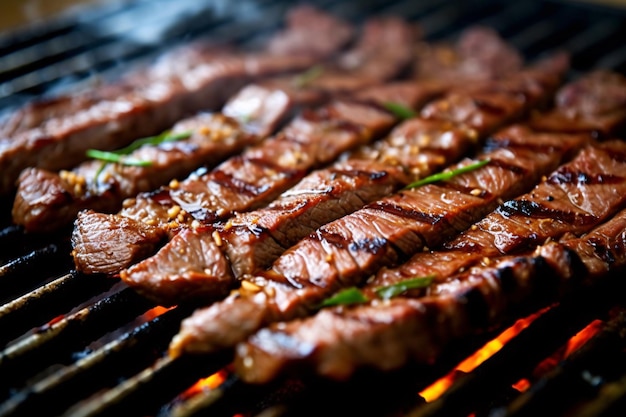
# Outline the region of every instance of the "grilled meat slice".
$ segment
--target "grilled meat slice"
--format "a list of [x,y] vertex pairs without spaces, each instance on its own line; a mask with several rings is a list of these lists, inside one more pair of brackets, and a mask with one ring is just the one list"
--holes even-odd
[[[443,239],[461,231],[495,207],[500,199],[517,195],[530,187],[588,140],[585,135],[534,135],[527,127],[509,128],[493,138],[480,158],[490,158],[491,163],[479,169],[454,178],[443,184],[433,184],[402,192],[369,205],[363,209],[320,228],[314,233],[291,248],[275,261],[271,270],[252,279],[238,292],[207,308],[199,310],[183,323],[179,334],[172,343],[173,352],[209,351],[232,346],[223,344],[246,338],[250,330],[278,320],[285,320],[308,314],[325,298],[339,288],[359,284],[380,267],[394,264],[426,247],[442,243]],[[245,310],[246,326],[231,328],[228,324],[230,317],[238,317]],[[259,289],[253,295],[245,286]]]
[[[244,121],[247,130],[262,135],[268,135],[292,114],[297,107],[289,107],[293,110],[276,117],[271,111],[275,100],[281,101],[286,100],[311,106],[320,104],[343,93],[351,94],[359,90],[399,76],[417,60],[422,58],[416,57],[411,47],[418,37],[417,29],[402,20],[392,17],[370,19],[364,24],[362,36],[354,47],[334,60],[319,64],[296,76],[280,76],[262,80],[243,89],[241,97],[250,96],[249,100],[240,99],[235,103],[228,103],[223,110],[225,114]],[[271,99],[259,100],[259,94],[269,94]],[[397,45],[397,48],[387,48],[389,44]],[[441,88],[433,86],[434,92]],[[269,115],[271,120],[265,120]]]
[[597,70],[578,80],[559,92],[556,99],[556,107],[553,112],[536,117],[533,121],[533,125],[538,129],[544,130],[576,132],[581,131],[591,131],[600,136],[609,136],[623,128],[626,118],[626,77],[620,74],[603,70]]
[[[129,257],[147,256],[166,236],[163,230],[150,227],[142,223],[118,216],[87,210],[79,213],[76,225],[80,230],[72,236],[74,247],[81,248],[81,252],[73,249],[72,254],[76,263],[84,273],[96,273],[111,270],[117,270],[123,266],[115,263],[125,263]],[[117,235],[121,229],[128,240],[122,251],[111,237]],[[98,236],[99,239],[81,240],[81,236]],[[88,259],[84,257],[83,253],[89,253]]]
[[[194,222],[209,223],[228,216],[237,211],[246,211],[266,204],[305,175],[310,169],[326,164],[343,152],[365,142],[372,140],[386,133],[397,119],[378,104],[354,102],[346,97],[316,110],[305,110],[270,140],[226,161],[213,170],[199,177],[192,177],[182,183],[175,189],[164,187],[153,193],[141,194],[121,211],[120,215],[171,230],[171,223],[167,212],[178,207],[182,209],[181,216],[186,216],[180,223],[184,227]],[[363,62],[360,70],[342,72],[344,78],[359,78],[358,74],[361,70],[392,78],[408,65],[407,57],[403,54],[396,54],[395,71],[391,71],[392,66],[386,63],[385,71],[375,71],[368,68],[379,64],[373,55],[367,55],[371,62]],[[412,32],[410,26],[395,20],[388,20],[381,26],[403,40],[408,51],[413,41],[408,34]],[[367,50],[388,48],[370,36],[366,37],[373,45],[361,43],[357,48]],[[123,247],[125,239],[121,233],[117,242]],[[370,73],[367,83],[374,83]],[[338,78],[340,73],[335,73],[334,78]],[[90,238],[80,237],[84,241]],[[373,24],[376,30],[381,29]]]
[[[52,231],[73,221],[78,211],[86,208],[109,213],[120,209],[120,202],[141,192],[151,191],[171,179],[187,175],[200,166],[211,168],[227,157],[237,153],[258,139],[266,137],[291,114],[301,107],[322,103],[329,96],[329,92],[317,86],[296,84],[298,79],[307,75],[303,74],[270,78],[262,83],[252,84],[246,87],[225,104],[222,114],[235,118],[238,123],[229,120],[220,115],[210,116],[214,121],[203,115],[179,123],[173,130],[180,132],[182,127],[192,130],[197,126],[203,130],[181,144],[155,147],[143,147],[130,156],[140,160],[147,157],[157,163],[149,167],[125,167],[113,164],[101,173],[99,163],[88,162],[69,173],[62,172],[58,178],[51,172],[35,168],[27,169],[20,175],[13,213],[14,222],[23,225],[30,232]],[[380,26],[398,37],[410,38],[410,27],[400,22],[391,21],[376,25],[374,20],[366,24],[365,33],[380,33]],[[358,48],[369,51],[373,47],[362,41]],[[363,77],[355,77],[363,86],[372,81]],[[215,139],[226,136],[228,140],[219,142]],[[108,178],[100,185],[102,178]],[[338,71],[334,71],[336,79]]]
[[433,78],[455,82],[466,79],[479,80],[489,80],[520,69],[524,61],[518,51],[511,45],[507,43],[491,28],[480,26],[472,26],[464,31],[459,38],[458,42],[454,44],[447,44],[443,43],[433,44],[424,43],[419,45],[419,54],[424,58],[417,62],[414,71],[415,78]]
[[149,161],[150,166],[130,166],[116,163],[103,165],[102,161],[85,162],[73,170],[56,173],[38,168],[29,168],[21,172],[12,211],[14,223],[21,225],[29,232],[42,232],[56,230],[72,223],[81,209],[90,209],[109,214],[120,209],[123,200],[142,192],[149,191],[175,178],[188,175],[200,166],[213,166],[230,156],[257,142],[259,138],[242,130],[236,121],[220,114],[204,113],[177,123],[171,131],[172,135],[190,133],[189,137],[178,141],[165,142],[155,146],[142,146],[127,156],[140,161]]
[[499,324],[506,318],[518,316],[528,305],[543,306],[558,299],[559,295],[574,289],[594,285],[609,272],[619,270],[626,265],[626,210],[622,210],[607,222],[599,225],[581,237],[566,237],[559,243],[551,241],[524,255],[498,257],[487,265],[479,265],[431,284],[425,296],[413,297],[409,294],[385,301],[378,301],[354,308],[338,307],[323,310],[312,318],[276,325],[258,332],[247,342],[238,347],[235,363],[236,370],[249,382],[265,382],[278,374],[307,371],[338,379],[348,378],[359,367],[369,367],[384,370],[396,369],[408,362],[428,363],[436,359],[439,353],[451,342]]
[[[70,102],[87,105],[83,108],[60,99],[57,110],[48,111],[45,115],[33,115],[30,119],[41,121],[38,125],[9,137],[0,137],[0,169],[3,173],[0,189],[0,195],[14,191],[16,180],[23,169],[32,166],[53,170],[65,169],[85,160],[85,150],[92,148],[108,150],[123,146],[135,138],[155,134],[165,129],[187,114],[203,109],[215,109],[230,95],[245,82],[259,76],[302,70],[342,48],[351,39],[353,30],[347,23],[309,7],[295,11],[288,28],[275,39],[266,52],[228,52],[200,45],[170,55],[140,74],[134,73],[121,83],[125,85],[119,89],[122,94],[111,96],[107,93],[95,94],[106,99],[95,101],[88,99]],[[41,106],[32,106],[21,113],[42,109]],[[15,117],[21,120],[29,119],[23,114]],[[321,27],[329,32],[318,32]],[[14,132],[23,128],[11,128]],[[310,38],[304,43],[303,38]]]

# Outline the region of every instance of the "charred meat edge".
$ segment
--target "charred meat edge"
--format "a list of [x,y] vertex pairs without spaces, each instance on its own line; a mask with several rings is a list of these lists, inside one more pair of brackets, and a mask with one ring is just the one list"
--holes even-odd
[[[414,209],[408,206],[406,212],[414,215],[412,221],[400,222],[400,228],[393,227],[392,230],[403,229],[399,236],[392,236],[382,231],[383,236],[378,239],[368,237],[366,230],[374,228],[370,225],[363,230],[363,239],[354,239],[353,243],[346,237],[341,236],[342,231],[346,232],[345,220],[353,218],[370,223],[381,229],[377,224],[379,215],[383,218],[389,214],[379,209],[380,203],[330,224],[333,230],[326,226],[298,244],[275,262],[273,270],[251,282],[249,286],[260,292],[246,297],[239,291],[224,301],[199,311],[183,323],[181,331],[172,344],[173,355],[185,351],[208,351],[231,346],[252,332],[272,321],[290,318],[306,314],[325,297],[337,289],[357,283],[381,267],[398,262],[425,246],[441,242],[443,238],[439,229],[449,229],[454,233],[454,222],[457,227],[466,227],[481,217],[480,213],[457,210],[464,215],[457,219],[431,215],[425,212],[420,216],[419,205]],[[392,208],[396,205],[401,214],[403,196],[422,193],[436,185],[398,194],[391,199],[383,200],[384,206]],[[422,223],[437,225],[437,232],[429,225],[429,240],[422,234],[414,234],[410,228]],[[240,317],[246,316],[245,324],[231,332],[229,324],[241,323]],[[348,264],[339,271],[335,265],[342,260]],[[356,266],[352,256],[361,256]],[[317,274],[307,282],[309,272]],[[211,337],[214,331],[220,334],[218,338]],[[416,222],[416,217],[423,217],[421,223]],[[358,219],[362,215],[372,215]],[[420,199],[410,198],[414,202]],[[316,242],[321,248],[315,248]]]
[[[345,379],[351,376],[357,367],[369,367],[384,370],[396,369],[410,362],[428,363],[436,359],[443,349],[452,342],[500,324],[506,318],[518,318],[527,305],[546,306],[571,290],[595,285],[609,273],[623,269],[626,263],[626,210],[622,210],[607,221],[596,226],[580,237],[565,234],[560,242],[549,241],[524,254],[497,257],[487,264],[481,264],[432,284],[425,296],[408,295],[353,308],[333,308],[323,310],[313,318],[302,321],[296,321],[260,331],[247,343],[241,345],[235,360],[235,369],[250,382],[263,382],[271,375],[277,375],[289,363],[288,373],[307,371],[338,379]],[[384,346],[376,341],[385,340]]]
[[[386,133],[395,122],[394,116],[377,105],[367,102],[351,103],[349,99],[341,99],[316,110],[305,110],[274,137],[226,161],[210,172],[200,177],[193,177],[181,182],[175,187],[164,187],[151,193],[141,193],[118,214],[162,229],[162,234],[175,235],[180,229],[196,224],[208,223],[237,211],[242,211],[265,204],[305,175],[310,169],[333,160],[342,152]],[[113,220],[110,216],[90,212],[79,214],[74,230],[75,242],[74,250],[77,268],[84,272],[96,272],[115,273],[119,271],[109,268],[95,270],[89,263],[90,254],[82,250],[90,247],[81,244],[90,240],[89,227],[82,227],[83,224]],[[378,33],[384,29],[393,38],[398,38],[408,45],[406,50],[410,51],[409,45],[414,42],[412,27],[397,20],[386,20],[382,22],[374,21],[365,28]],[[386,70],[378,73],[377,77],[396,77],[410,62],[412,52],[395,56],[395,65],[386,64]],[[367,60],[359,70],[339,72],[329,78],[354,78],[358,71],[368,71]],[[178,208],[182,220],[177,222],[181,227],[173,227],[168,212]],[[377,84],[385,79],[372,79],[370,75],[361,86]],[[115,239],[122,246],[126,239],[122,234]],[[136,260],[131,252],[127,258],[126,265]],[[370,66],[377,65],[377,61],[368,56]],[[360,44],[359,48],[366,50],[373,46]]]
[[[431,103],[424,111],[429,116],[406,122],[386,139],[360,151],[324,170],[314,172],[265,208],[237,215],[225,222],[212,227],[196,229],[175,237],[174,240],[202,240],[210,252],[201,254],[203,266],[216,265],[230,265],[236,278],[258,272],[268,266],[287,248],[323,224],[361,208],[364,204],[380,198],[416,179],[458,159],[481,138],[493,131],[503,124],[523,114],[525,110],[546,99],[557,88],[560,77],[554,76],[553,65],[544,64],[537,69],[532,69],[487,83],[482,87],[475,87],[466,94],[452,93],[438,102]],[[168,247],[164,252],[137,264],[121,273],[122,279],[142,293],[166,304],[188,301],[191,291],[180,286],[194,287],[198,293],[195,298],[214,299],[215,282],[228,282],[223,276],[209,276],[207,267],[204,274],[196,276],[200,281],[192,283],[187,275],[180,275],[181,281],[179,286],[177,278],[164,272],[173,269],[163,265],[169,262],[182,264],[175,259],[175,251]],[[419,154],[411,155],[416,162],[410,167],[408,161],[391,160],[390,155],[395,155],[410,147],[419,147]],[[182,289],[185,299],[176,295],[177,287]],[[168,245],[179,248],[182,243],[173,241]],[[168,284],[156,284],[161,279]],[[455,120],[458,113],[462,120]]]
[[[293,9],[287,20],[288,27],[269,41],[264,52],[230,52],[200,44],[187,47],[167,55],[144,71],[132,73],[117,86],[107,86],[100,92],[93,93],[97,99],[74,100],[61,98],[49,105],[59,105],[58,111],[46,110],[46,105],[30,106],[15,115],[8,133],[0,138],[0,169],[3,173],[0,185],[0,195],[15,191],[15,182],[23,169],[34,166],[55,171],[71,167],[86,159],[85,151],[90,148],[110,150],[123,146],[136,138],[156,134],[170,126],[184,116],[202,109],[217,109],[228,96],[245,83],[258,76],[306,69],[322,58],[334,54],[351,40],[354,30],[351,25],[310,6]],[[30,124],[27,118],[40,122],[32,128],[21,130],[20,124]],[[33,112],[45,112],[45,115],[27,115]],[[113,89],[115,94],[110,93],[107,89]]]

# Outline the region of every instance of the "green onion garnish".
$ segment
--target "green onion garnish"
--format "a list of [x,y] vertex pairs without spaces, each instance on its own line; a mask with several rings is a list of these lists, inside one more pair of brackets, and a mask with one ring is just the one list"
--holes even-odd
[[155,146],[167,142],[172,142],[185,139],[191,136],[193,132],[189,131],[171,134],[168,130],[156,136],[147,137],[136,140],[126,147],[113,151],[103,151],[94,149],[90,149],[85,152],[87,156],[94,159],[103,161],[103,163],[95,174],[94,180],[95,182],[108,163],[116,163],[128,166],[150,166],[153,162],[126,157],[132,152],[145,145],[151,145]]
[[325,307],[339,305],[343,305],[356,304],[363,303],[369,301],[362,291],[355,287],[350,287],[339,292],[333,296],[326,299],[320,304],[320,308]]
[[325,68],[321,65],[315,65],[308,70],[294,77],[293,82],[294,86],[298,88],[302,88],[308,85],[317,78],[321,76]]
[[376,294],[383,299],[389,299],[397,296],[411,289],[415,289],[427,287],[433,282],[434,276],[430,275],[431,276],[420,277],[408,279],[394,284],[379,287],[375,289]]
[[387,102],[383,104],[386,109],[401,119],[409,119],[416,116],[417,114],[415,111],[401,104],[393,102]]
[[113,152],[102,151],[93,149],[89,149],[86,153],[88,157],[110,163],[117,163],[130,166],[147,166],[151,165],[151,161],[135,159],[136,158],[130,158],[124,155]]
[[405,189],[409,189],[419,187],[428,184],[440,181],[448,180],[452,178],[461,174],[469,172],[480,168],[486,165],[490,162],[490,159],[485,159],[472,164],[455,169],[454,170],[437,173],[412,183],[406,186]]

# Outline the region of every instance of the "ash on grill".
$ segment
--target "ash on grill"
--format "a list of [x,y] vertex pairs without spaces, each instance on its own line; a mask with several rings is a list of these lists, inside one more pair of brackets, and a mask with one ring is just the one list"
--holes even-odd
[[[431,366],[412,365],[391,373],[362,371],[345,383],[311,378],[279,380],[263,386],[246,385],[230,370],[232,356],[227,352],[206,356],[170,358],[165,353],[182,320],[194,310],[194,305],[163,309],[105,276],[85,277],[73,270],[68,230],[45,234],[27,234],[10,222],[10,200],[1,201],[0,260],[0,344],[0,416],[32,415],[44,406],[47,415],[226,415],[299,416],[312,415],[448,416],[452,415],[519,416],[538,414],[592,416],[623,415],[626,405],[626,299],[618,271],[591,290],[571,292],[563,301],[537,314],[536,306],[527,306],[520,313],[531,315],[522,331],[511,321],[514,337],[505,343],[497,336],[504,328],[468,340],[448,350]],[[0,104],[6,111],[33,98],[82,88],[100,79],[114,78],[128,67],[183,42],[204,36],[233,41],[240,45],[253,45],[277,27],[290,2],[249,1],[239,3],[176,1],[177,13],[170,13],[162,1],[115,4],[0,36]],[[490,25],[531,60],[557,48],[572,52],[572,78],[597,67],[626,72],[626,14],[620,10],[547,1],[508,2],[493,0],[485,2],[394,1],[371,0],[363,2],[316,2],[320,7],[357,23],[372,15],[388,13],[419,21],[427,40],[452,38],[470,24]],[[493,339],[504,346],[484,362],[466,367],[456,366]],[[586,335],[579,349],[565,353],[583,328]],[[440,393],[437,386],[450,384]]]

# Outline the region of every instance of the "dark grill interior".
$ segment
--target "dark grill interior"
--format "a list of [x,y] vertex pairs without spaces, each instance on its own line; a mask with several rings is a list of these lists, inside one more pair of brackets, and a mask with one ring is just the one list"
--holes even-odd
[[[419,393],[492,338],[497,332],[474,338],[446,353],[440,362],[428,367],[408,367],[396,372],[383,374],[364,372],[345,384],[313,379],[280,381],[266,386],[248,386],[229,373],[229,354],[171,360],[164,355],[169,341],[195,306],[180,306],[165,312],[125,287],[102,276],[83,276],[73,271],[67,230],[46,235],[26,234],[10,222],[10,201],[3,201],[0,234],[0,392],[0,416],[31,415],[43,406],[47,415],[93,416],[98,415],[219,415],[300,416],[304,415],[517,416],[538,414],[592,416],[622,415],[626,409],[626,302],[619,273],[591,292],[569,294],[564,301],[545,312],[491,358],[469,373],[458,371],[456,381],[439,399],[427,404]],[[253,44],[278,27],[289,2],[261,1],[170,2],[145,0],[88,10],[0,36],[0,108],[7,111],[34,98],[80,88],[115,77],[126,68],[179,44],[200,37],[213,37],[241,44]],[[626,16],[623,10],[551,1],[389,1],[370,0],[359,2],[314,2],[333,13],[356,22],[376,13],[396,14],[419,22],[428,41],[452,38],[469,25],[484,24],[494,28],[531,60],[550,50],[563,49],[573,53],[572,77],[595,68],[607,68],[626,73]],[[578,350],[564,359],[562,349],[569,339],[591,323],[599,330]],[[198,395],[181,396],[195,381],[216,373],[225,380],[217,388],[200,390]],[[524,378],[530,382],[530,388],[521,393],[511,386]],[[526,314],[534,313],[533,306],[528,306]]]

